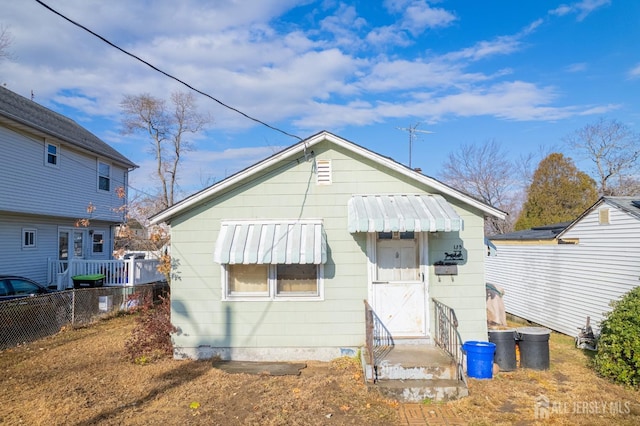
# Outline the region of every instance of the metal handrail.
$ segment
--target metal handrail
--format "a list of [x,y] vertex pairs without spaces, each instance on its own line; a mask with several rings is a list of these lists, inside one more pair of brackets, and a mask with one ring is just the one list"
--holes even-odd
[[458,330],[458,321],[454,310],[436,299],[432,299],[434,305],[435,323],[435,342],[437,346],[441,348],[454,360],[457,369],[458,379],[466,382],[463,367],[463,358],[464,354],[462,350],[462,340]]
[[380,362],[393,348],[395,344],[392,335],[379,318],[366,300],[364,300],[365,308],[366,336],[366,347],[369,363],[372,367],[372,378],[375,384],[378,379],[378,366]]

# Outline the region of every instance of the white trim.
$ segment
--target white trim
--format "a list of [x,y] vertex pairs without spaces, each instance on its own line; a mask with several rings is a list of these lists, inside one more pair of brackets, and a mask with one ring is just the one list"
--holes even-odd
[[326,140],[354,153],[364,156],[385,166],[400,174],[426,185],[430,186],[439,192],[461,201],[480,210],[489,215],[502,219],[506,218],[506,213],[462,193],[436,180],[408,168],[390,159],[356,145],[328,132],[323,131],[268,158],[247,168],[216,184],[185,199],[150,218],[150,224],[155,225],[166,221],[170,221],[172,217],[232,187],[252,175],[268,169],[278,162],[286,160],[297,155],[304,155],[304,160],[309,161],[312,155],[310,150],[313,146]]
[[[221,271],[222,295],[221,300],[229,302],[244,301],[263,302],[267,301],[286,302],[296,301],[303,302],[324,301],[324,264],[308,264],[317,267],[317,276],[316,280],[318,288],[318,293],[313,295],[281,296],[276,295],[277,279],[276,273],[277,269],[277,265],[266,265],[268,269],[267,292],[261,293],[257,293],[254,295],[244,294],[236,296],[229,295],[228,288],[228,277],[227,264],[221,264]],[[237,264],[233,266],[242,266],[242,264]]]
[[[55,168],[59,168],[60,158],[60,145],[55,143],[49,142],[46,138],[44,141],[44,165],[48,167]],[[48,161],[49,153],[49,146],[52,146],[56,148],[56,153],[51,155],[54,155],[56,160],[54,165]]]
[[[113,188],[112,181],[113,181],[112,172],[113,167],[112,163],[99,159],[97,159],[97,190],[103,192],[111,192]],[[109,187],[107,190],[100,188],[100,181],[101,177],[105,177],[108,179]],[[101,164],[108,166],[109,170],[108,176],[104,176],[101,174],[100,167]]]
[[[105,236],[106,232],[102,230],[90,230],[89,235],[90,233],[89,237],[91,245],[91,253],[92,255],[97,254],[105,254],[107,250],[105,246],[106,244]],[[95,251],[94,249],[96,242],[95,244],[94,237],[97,235],[102,235],[101,241],[102,251]]]
[[[33,249],[37,248],[37,229],[35,228],[28,228],[26,227],[21,229],[21,245],[22,249]],[[33,243],[31,244],[26,244],[25,241],[26,233],[34,234],[33,235]]]

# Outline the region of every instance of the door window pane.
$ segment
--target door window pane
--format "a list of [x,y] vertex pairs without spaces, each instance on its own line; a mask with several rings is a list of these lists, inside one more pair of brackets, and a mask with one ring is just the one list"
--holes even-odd
[[377,267],[377,281],[414,281],[419,280],[419,269],[418,252],[416,240],[412,239],[386,239],[377,241],[376,259]]
[[83,256],[83,233],[81,232],[74,232],[74,257],[79,258]]
[[67,232],[60,232],[59,235],[59,260],[68,260],[69,258],[68,248],[69,244],[69,233]]

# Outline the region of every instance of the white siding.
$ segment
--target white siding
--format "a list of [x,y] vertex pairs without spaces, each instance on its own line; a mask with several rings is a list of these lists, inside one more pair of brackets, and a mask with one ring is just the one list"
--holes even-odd
[[610,215],[610,224],[599,225],[597,209],[590,212],[563,235],[564,239],[580,239],[577,245],[564,244],[556,245],[508,245],[496,240],[497,255],[486,258],[486,282],[505,288],[504,304],[508,312],[574,337],[589,315],[594,326],[598,327],[604,312],[610,311],[609,302],[616,300],[639,284],[640,272],[640,219],[611,206]]
[[[74,227],[74,220],[65,220],[43,217],[24,215],[11,215],[4,213],[0,213],[0,275],[19,275],[27,277],[46,285],[47,281],[47,262],[49,258],[57,259],[58,253],[58,230],[59,226]],[[112,246],[112,232],[106,223],[95,222],[91,227],[86,229],[87,235],[85,250],[85,259],[110,259]],[[104,245],[104,253],[100,255],[92,255],[91,250],[91,239],[87,232],[92,229],[104,233],[105,240]],[[22,228],[36,229],[36,248],[22,248]]]
[[90,217],[94,220],[105,220],[117,222],[122,220],[123,213],[115,210],[124,204],[125,200],[118,198],[114,188],[126,185],[126,170],[112,164],[111,192],[98,191],[97,180],[97,158],[72,150],[66,145],[60,145],[57,168],[45,165],[44,157],[45,141],[4,127],[0,127],[0,202],[0,211],[4,211],[72,218],[86,218],[89,202],[96,208]]

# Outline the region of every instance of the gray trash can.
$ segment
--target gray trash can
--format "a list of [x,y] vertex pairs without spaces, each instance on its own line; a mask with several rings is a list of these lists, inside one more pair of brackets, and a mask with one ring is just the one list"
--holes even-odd
[[494,356],[494,362],[500,367],[500,371],[512,371],[517,368],[516,357],[516,330],[512,328],[507,329],[489,329],[489,342],[496,344],[496,350]]
[[549,339],[551,331],[543,327],[522,327],[516,329],[516,335],[518,340],[518,344],[520,352],[520,366],[524,368],[529,368],[539,370],[544,370],[549,369],[550,362],[549,357]]

